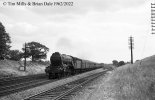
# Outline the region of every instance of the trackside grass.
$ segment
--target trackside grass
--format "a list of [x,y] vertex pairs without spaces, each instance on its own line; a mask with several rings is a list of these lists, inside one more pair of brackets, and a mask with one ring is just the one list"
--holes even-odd
[[104,97],[102,95],[102,99],[105,100],[155,100],[155,56],[151,56],[153,57],[149,57],[137,62],[132,65],[130,64],[122,66],[118,68],[105,80],[104,85],[99,88],[102,90],[101,96],[103,93]]
[[[45,72],[44,70],[47,65],[48,67],[48,65],[37,62],[33,62],[29,61],[27,62],[26,71],[24,71],[20,69],[22,65],[23,66],[24,64],[24,62],[15,61],[9,60],[0,60],[0,78],[3,77],[8,77],[21,76],[30,75],[42,73],[46,73]],[[23,67],[21,68],[23,69]]]

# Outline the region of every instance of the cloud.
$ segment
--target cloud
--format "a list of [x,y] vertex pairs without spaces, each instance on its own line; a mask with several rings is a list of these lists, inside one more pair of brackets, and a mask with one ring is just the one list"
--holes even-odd
[[[59,7],[60,6],[44,7],[32,7],[27,9],[33,12],[38,14],[42,14],[42,16],[47,15],[57,15],[57,14],[59,15],[64,14],[62,15],[67,14],[80,14],[84,15],[92,11],[97,12],[95,11],[100,12],[111,11],[111,12],[120,10],[122,9],[137,7],[145,3],[145,1],[141,0],[80,0],[76,1],[72,0],[69,0],[65,1],[65,2],[70,1],[68,2],[73,2],[74,4],[74,6],[70,6],[70,7],[63,6]],[[53,1],[56,2],[63,2],[62,0],[57,0],[59,1]],[[51,0],[46,1],[49,2],[47,1],[51,2]]]
[[[64,37],[66,36],[58,38],[56,43],[55,45],[57,49],[59,52],[67,54],[78,57],[82,59],[91,59],[93,53],[92,52],[93,48],[92,45],[87,43],[87,41],[83,40],[75,39],[68,37]],[[90,49],[91,47],[92,49],[92,50]]]
[[60,48],[63,48],[70,49],[74,48],[72,44],[71,40],[65,37],[60,37],[62,38],[58,39],[56,46]]
[[[0,10],[1,14],[3,14],[9,17],[10,17],[10,19],[18,21],[24,20],[27,22],[34,23],[44,22],[48,20],[50,21],[57,22],[65,22],[69,21],[73,19],[80,18],[76,16],[84,16],[92,12],[97,12],[101,13],[112,12],[117,11],[128,8],[132,8],[137,7],[145,3],[145,1],[141,0],[80,0],[76,1],[72,0],[66,0],[69,2],[74,2],[74,6],[67,7],[65,6],[55,6],[49,7],[51,6],[43,7],[39,7],[41,6],[35,7],[37,6],[33,7],[15,6],[14,7],[10,6],[3,6]],[[50,1],[52,0],[46,0],[46,2],[64,2],[61,0],[56,0]],[[33,0],[30,2],[45,2],[45,0]],[[24,2],[29,2],[29,0],[24,0]],[[21,1],[19,0],[14,0],[14,2]],[[29,15],[31,15],[31,19],[30,17]],[[4,1],[6,0],[1,0]],[[32,20],[33,18],[33,22]],[[39,18],[39,22],[38,21]]]
[[[18,7],[20,6],[13,7],[3,7],[0,10],[0,15],[2,23],[6,26],[6,30],[11,36],[13,43],[14,48],[22,46],[23,43],[28,42],[34,41],[39,42],[45,45],[50,48],[50,53],[58,51],[62,53],[69,54],[80,58],[87,59],[94,61],[109,61],[115,58],[120,59],[124,58],[124,60],[129,59],[128,52],[128,38],[131,34],[135,34],[135,37],[147,33],[148,35],[148,30],[150,17],[149,13],[150,9],[150,4],[143,4],[147,1],[141,0],[77,0],[79,1],[73,0],[68,0],[75,2],[73,7],[29,7]],[[49,2],[64,1],[62,0],[47,0],[45,1]],[[41,2],[45,0],[33,0],[31,1]],[[136,39],[137,42],[141,39]],[[23,0],[26,2],[30,0]]]
[[73,53],[75,50],[74,45],[70,39],[71,38],[64,37],[60,37],[59,39],[58,37],[56,44],[55,45],[56,51],[58,51],[65,54],[73,55],[75,53]]
[[81,59],[90,60],[92,56],[92,54],[90,52],[86,51],[82,51],[77,53],[77,57],[79,57]]

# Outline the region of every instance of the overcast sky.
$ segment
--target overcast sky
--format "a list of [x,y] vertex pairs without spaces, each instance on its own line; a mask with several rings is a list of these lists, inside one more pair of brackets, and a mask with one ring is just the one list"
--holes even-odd
[[[72,55],[83,59],[87,59],[93,61],[107,63],[111,63],[115,59],[119,61],[121,60],[126,61],[130,61],[130,51],[128,47],[128,38],[132,35],[134,38],[134,60],[141,59],[155,54],[155,35],[151,35],[150,12],[150,7],[151,1],[147,0],[21,0],[26,3],[30,1],[39,2],[47,1],[48,2],[59,2],[57,1],[66,2],[73,2],[73,6],[16,6],[3,5],[5,0],[0,0],[0,20],[5,27],[7,32],[11,36],[12,44],[11,42],[12,49],[17,49],[21,50],[24,43],[34,41],[39,42],[47,46],[50,50],[48,54],[48,60],[50,55],[54,52],[58,51],[61,53]],[[6,0],[9,2],[15,2],[18,0]]]

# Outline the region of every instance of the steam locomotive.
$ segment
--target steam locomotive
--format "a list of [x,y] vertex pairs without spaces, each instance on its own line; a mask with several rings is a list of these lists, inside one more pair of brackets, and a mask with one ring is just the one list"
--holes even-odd
[[68,75],[74,75],[76,73],[80,73],[82,72],[91,70],[103,67],[103,64],[96,63],[91,61],[80,59],[79,58],[64,54],[60,54],[59,52],[55,52],[55,54],[54,52],[50,58],[50,65],[47,67],[45,69],[46,74],[49,76],[49,79],[54,78],[58,78]]

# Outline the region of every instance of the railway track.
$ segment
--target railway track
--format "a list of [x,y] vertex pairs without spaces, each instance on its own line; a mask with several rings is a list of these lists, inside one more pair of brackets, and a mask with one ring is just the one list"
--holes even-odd
[[17,92],[31,88],[36,87],[40,85],[47,84],[53,81],[51,80],[39,79],[41,80],[38,80],[30,81],[18,84],[11,85],[9,86],[1,87],[0,90],[0,98],[2,96],[9,95],[9,94]]
[[0,97],[11,94],[16,92],[20,92],[20,91],[36,87],[42,85],[46,84],[62,79],[70,77],[70,76],[63,77],[59,79],[55,79],[49,80],[47,76],[44,74],[41,74],[37,75],[25,76],[12,78],[0,79]]
[[40,75],[35,75],[20,77],[13,78],[11,79],[12,78],[2,79],[0,81],[0,97],[11,94],[12,93],[18,92],[24,90],[34,87],[38,87],[37,86],[49,83],[53,81],[56,81],[54,80],[48,80],[47,76],[44,74],[38,74]]
[[34,95],[23,100],[69,100],[69,97],[71,93],[76,91],[80,88],[82,88],[82,86],[93,80],[98,77],[106,73],[104,72],[100,72],[102,73],[98,73],[84,78],[71,82],[61,86],[55,88],[41,93],[39,94]]
[[41,79],[46,78],[48,77],[44,74],[38,74],[36,75],[30,75],[26,76],[14,77],[0,78],[0,88],[5,86],[12,85],[17,83],[21,83],[26,81],[30,81],[35,79],[39,79],[43,78]]

